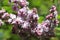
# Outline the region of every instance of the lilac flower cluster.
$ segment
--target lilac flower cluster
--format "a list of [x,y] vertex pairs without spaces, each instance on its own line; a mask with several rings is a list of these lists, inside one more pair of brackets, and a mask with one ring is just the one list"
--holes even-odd
[[[4,9],[0,10],[0,26],[4,24],[5,23],[1,20],[5,20],[5,22],[6,22],[13,25],[12,31],[14,32],[12,33],[16,33],[20,34],[21,32],[25,32],[23,33],[28,32],[30,33],[28,34],[33,34],[37,36],[42,36],[40,35],[48,36],[46,35],[50,36],[52,34],[50,32],[54,30],[54,26],[58,25],[59,21],[57,19],[57,14],[58,16],[56,9],[55,5],[54,7],[53,5],[52,8],[50,10],[50,14],[46,16],[46,20],[44,21],[40,24],[38,22],[39,17],[37,13],[37,9],[36,8],[30,9],[29,8],[27,5],[30,3],[25,0],[11,0],[9,1],[15,3],[15,5],[19,5],[23,8],[21,8],[17,10],[15,11],[17,11],[17,15],[10,13],[12,14],[7,13]],[[14,6],[15,8],[14,9],[18,8],[15,6]]]

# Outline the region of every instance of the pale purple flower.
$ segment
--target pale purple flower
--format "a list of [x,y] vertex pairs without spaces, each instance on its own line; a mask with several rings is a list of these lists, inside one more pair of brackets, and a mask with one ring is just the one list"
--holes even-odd
[[39,18],[38,14],[34,14],[33,17],[34,20],[36,17],[37,21]]
[[49,25],[47,28],[47,24],[49,23],[44,23],[42,26],[45,32],[48,32],[49,30]]
[[18,4],[14,4],[12,8],[13,8],[14,11],[18,11],[19,9],[18,5],[19,6]]
[[52,19],[54,15],[52,13],[48,15],[47,14],[46,19]]
[[20,2],[26,2],[26,0],[20,0]]
[[29,5],[29,4],[30,3],[25,0],[20,0],[20,6],[23,7]]
[[32,29],[34,30],[31,29],[31,33],[35,33],[36,32],[36,28]]
[[49,27],[44,27],[44,31],[47,32],[49,31]]
[[37,27],[36,26],[36,31],[37,35],[40,35],[38,36],[42,35],[43,31],[43,29],[41,25],[39,23]]
[[4,13],[2,16],[2,18],[8,17],[10,15],[8,13]]
[[56,10],[56,6],[53,5],[52,8],[54,10]]
[[21,18],[22,17],[18,17],[16,18],[15,18],[11,24],[20,24],[24,22]]
[[57,11],[54,11],[54,15],[56,20],[57,20],[58,15]]
[[16,17],[16,15],[14,14],[10,14],[10,18],[12,19],[15,19]]
[[28,29],[29,26],[30,28],[30,26],[29,22],[25,21],[23,25],[22,23],[22,28]]
[[46,19],[48,20],[45,20],[45,24],[46,23],[50,25],[50,20]]
[[8,23],[11,23],[12,21],[12,19],[8,19]]
[[33,13],[33,10],[29,10],[27,11],[28,13],[29,14]]
[[59,22],[58,20],[54,20],[54,25],[58,26]]
[[27,8],[25,7],[21,8],[23,9],[19,9],[18,14],[18,16],[25,17],[23,16],[27,16]]
[[21,17],[17,17],[16,20],[18,23],[19,24],[23,23],[24,22]]
[[28,14],[26,19],[29,20],[27,19],[31,19],[29,18],[33,15],[33,11],[32,10],[28,10],[27,12]]
[[16,21],[12,21],[11,25],[12,24],[16,24]]

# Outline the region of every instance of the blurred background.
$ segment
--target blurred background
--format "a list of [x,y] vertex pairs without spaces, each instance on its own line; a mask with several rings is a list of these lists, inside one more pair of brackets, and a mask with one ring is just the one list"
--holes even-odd
[[[38,10],[38,13],[40,17],[41,18],[37,21],[40,23],[45,19],[45,16],[49,14],[49,10],[53,4],[54,5],[57,7],[58,15],[58,19],[60,22],[60,0],[27,0],[29,3],[29,8],[34,8],[35,6]],[[12,25],[8,25],[6,24],[2,26],[0,30],[0,40],[21,40],[21,37],[20,36],[16,34],[12,34],[11,31],[12,33]],[[13,4],[12,2],[9,6],[9,0],[0,0],[0,9],[3,8],[9,13],[16,13],[12,10],[12,6]],[[55,28],[55,33],[56,37],[52,37],[51,40],[60,40],[60,25],[57,25],[59,26]],[[32,37],[31,40],[39,40],[36,38]]]

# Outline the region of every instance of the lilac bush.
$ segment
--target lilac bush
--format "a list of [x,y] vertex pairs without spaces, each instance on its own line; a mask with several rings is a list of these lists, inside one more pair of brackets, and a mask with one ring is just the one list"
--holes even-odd
[[[22,35],[23,37],[25,33],[26,34],[27,32],[27,36],[29,36],[33,35],[39,38],[43,36],[45,37],[49,37],[49,38],[54,36],[53,32],[54,34],[54,29],[57,25],[58,27],[59,20],[58,22],[57,16],[58,16],[56,8],[53,4],[52,8],[50,10],[50,14],[46,16],[46,19],[45,17],[46,21],[45,19],[41,24],[39,22],[38,24],[39,17],[37,13],[37,9],[35,8],[31,9],[30,10],[28,6],[29,4],[30,3],[25,0],[9,0],[10,4],[12,1],[14,3],[13,10],[17,12],[17,14],[11,14],[13,13],[10,14],[7,12],[2,8],[2,10],[0,10],[0,26],[4,25],[5,22],[9,23],[7,24],[12,24],[13,25],[12,32],[12,33],[17,34],[21,36]],[[19,8],[20,5],[21,8]]]

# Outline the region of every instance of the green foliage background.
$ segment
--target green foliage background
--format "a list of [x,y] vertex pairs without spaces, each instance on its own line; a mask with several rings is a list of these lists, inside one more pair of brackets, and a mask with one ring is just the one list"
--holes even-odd
[[[58,12],[59,15],[58,16],[59,22],[60,20],[60,0],[26,0],[29,1],[29,7],[31,8],[36,7],[38,9],[38,13],[40,17],[38,21],[40,23],[44,20],[45,16],[49,14],[49,10],[50,8],[53,4],[56,5]],[[0,27],[0,40],[21,40],[21,37],[19,35],[13,34],[11,33],[12,29],[12,25],[6,24]],[[9,1],[8,3],[9,0],[0,0],[0,9],[3,8],[9,13],[15,13],[12,9],[13,3],[9,4]],[[60,40],[60,25],[54,29],[57,29],[55,31],[56,35],[57,36],[50,39],[52,40]],[[31,40],[38,40],[36,38],[32,37]]]

